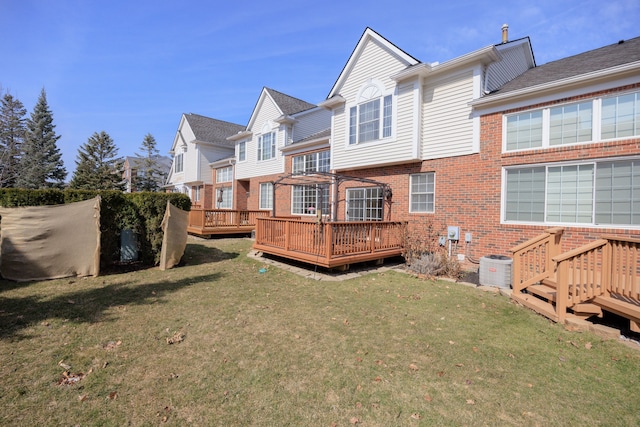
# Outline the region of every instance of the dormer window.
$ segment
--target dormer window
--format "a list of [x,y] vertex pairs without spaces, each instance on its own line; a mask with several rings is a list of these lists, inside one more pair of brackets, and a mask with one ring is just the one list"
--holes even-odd
[[369,81],[361,90],[357,98],[359,105],[352,106],[349,110],[349,145],[378,140],[391,137],[392,133],[393,95],[383,95],[383,88],[381,84]]

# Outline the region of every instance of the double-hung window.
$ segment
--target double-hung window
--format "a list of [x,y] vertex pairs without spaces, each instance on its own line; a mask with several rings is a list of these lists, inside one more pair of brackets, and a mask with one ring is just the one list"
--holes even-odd
[[625,160],[585,162],[575,164],[519,167],[506,169],[505,173],[504,218],[506,222],[559,223],[595,225],[640,226],[640,159]]
[[297,156],[293,156],[292,169],[292,173],[302,173],[325,172],[330,172],[330,154],[328,150],[319,152]]
[[391,95],[381,97],[363,102],[358,105],[351,107],[349,111],[349,145],[354,144],[378,140],[390,137],[392,133],[393,100]]
[[177,173],[183,172],[183,153],[181,153],[174,156],[174,172]]
[[432,171],[431,173],[426,173],[414,174],[410,176],[410,212],[417,213],[424,212],[429,213],[434,212],[435,194],[435,175]]
[[238,143],[238,160],[239,162],[247,160],[246,159],[246,141],[243,141]]
[[268,160],[276,157],[276,132],[270,132],[265,134],[264,134],[259,137],[257,155],[258,161]]
[[266,183],[261,183],[260,188],[259,209],[273,209],[273,185],[270,181]]

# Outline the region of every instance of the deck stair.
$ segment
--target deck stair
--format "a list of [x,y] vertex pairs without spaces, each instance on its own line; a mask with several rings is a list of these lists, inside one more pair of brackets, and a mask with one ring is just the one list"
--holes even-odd
[[631,330],[640,332],[640,239],[604,236],[600,239],[564,253],[560,253],[560,239],[564,229],[554,228],[512,249],[514,255],[513,270],[513,286],[512,299],[557,322],[564,323],[569,313],[584,318],[603,315],[603,310],[614,313],[629,319]]

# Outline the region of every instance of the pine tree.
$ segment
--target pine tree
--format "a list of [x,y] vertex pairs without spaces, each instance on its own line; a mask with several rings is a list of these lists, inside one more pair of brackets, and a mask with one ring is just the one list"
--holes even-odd
[[136,167],[137,165],[136,175],[132,181],[132,186],[137,191],[158,191],[164,183],[165,177],[159,162],[159,151],[156,147],[156,139],[149,133],[144,137],[139,150],[143,153],[136,153],[137,159]]
[[122,178],[122,158],[117,157],[118,150],[112,138],[106,132],[102,131],[99,133],[95,132],[78,150],[76,165],[76,169],[70,183],[70,187],[75,189],[98,190],[124,190],[124,181]]
[[2,99],[0,109],[0,187],[13,187],[16,182],[21,151],[26,131],[26,117],[27,111],[21,102],[7,92]]
[[49,108],[46,98],[46,92],[43,88],[33,111],[28,119],[24,142],[22,148],[22,154],[19,165],[19,172],[16,182],[16,187],[33,189],[52,188],[63,188],[67,173],[62,160],[62,155],[56,144],[60,137],[55,134],[55,126],[53,122],[53,115]]

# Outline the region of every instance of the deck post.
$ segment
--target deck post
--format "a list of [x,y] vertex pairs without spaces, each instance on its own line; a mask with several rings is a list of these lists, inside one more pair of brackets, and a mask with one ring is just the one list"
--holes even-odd
[[373,253],[375,252],[375,244],[374,227],[373,222],[369,224],[369,228],[370,244],[370,252]]
[[290,222],[291,221],[287,220],[285,222],[285,250],[288,251],[290,250],[290,240],[291,236],[290,229]]
[[610,297],[612,286],[612,275],[614,258],[614,254],[613,247],[611,239],[607,239],[607,244],[603,247],[602,258],[602,263],[601,284],[604,297]]
[[325,256],[328,264],[332,257],[333,253],[333,228],[332,223],[328,222],[329,223],[324,223],[325,231],[325,243],[326,245]]

